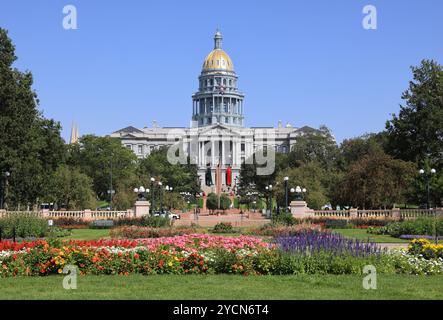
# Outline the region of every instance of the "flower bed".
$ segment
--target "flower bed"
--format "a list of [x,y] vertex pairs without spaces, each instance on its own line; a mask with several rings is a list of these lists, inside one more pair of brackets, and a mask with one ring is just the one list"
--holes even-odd
[[[68,241],[40,241],[18,243],[0,242],[0,276],[40,276],[63,273],[63,268],[68,265],[75,265],[81,275],[93,274],[98,275],[114,274],[127,275],[137,273],[146,275],[153,274],[195,274],[220,273],[250,275],[268,274],[272,275],[295,274],[361,274],[365,265],[374,265],[379,273],[443,274],[442,246],[435,246],[424,240],[412,242],[408,252],[389,254],[379,250],[374,244],[350,240],[334,234],[315,232],[306,232],[296,236],[280,237],[273,244],[253,236],[228,237],[205,234],[194,234],[160,238],[128,239],[118,239],[87,241],[72,240]],[[437,252],[432,256],[428,251]]]
[[117,274],[126,275],[131,273],[152,274],[172,273],[177,274],[200,273],[238,273],[243,274],[260,273],[260,269],[255,267],[253,261],[255,257],[271,254],[273,250],[271,245],[258,238],[245,236],[239,237],[230,237],[214,236],[203,234],[195,234],[172,237],[131,240],[117,240],[80,241],[75,240],[50,243],[43,241],[28,243],[16,244],[9,242],[0,242],[0,276],[32,276],[62,273],[65,265],[73,265],[77,266],[81,274]]
[[332,233],[312,232],[304,232],[296,236],[292,236],[280,237],[276,239],[276,242],[279,247],[285,251],[301,254],[307,254],[312,255],[321,252],[327,252],[336,255],[340,255],[345,254],[353,256],[360,256],[377,255],[383,252],[375,243],[368,242],[347,238],[339,234]]
[[293,225],[287,226],[289,225],[268,224],[260,227],[247,230],[246,234],[262,236],[278,237],[287,236],[292,236],[307,232],[313,232],[311,231],[321,232],[325,232],[323,227],[319,224],[303,223],[301,224]]
[[110,236],[114,238],[127,238],[131,239],[144,238],[152,238],[167,237],[179,235],[191,234],[196,233],[196,229],[192,227],[167,227],[157,228],[151,227],[129,226],[124,226],[111,229]]
[[[431,240],[435,240],[436,237],[435,236],[425,235],[402,235],[398,238],[406,240],[421,239]],[[443,237],[441,236],[437,236],[438,240],[443,240]]]

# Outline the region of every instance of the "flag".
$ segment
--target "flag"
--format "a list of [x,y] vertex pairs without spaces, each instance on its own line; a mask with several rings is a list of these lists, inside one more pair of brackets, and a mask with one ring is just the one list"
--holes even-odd
[[227,186],[231,186],[232,180],[232,171],[230,166],[228,166],[226,170],[226,184]]

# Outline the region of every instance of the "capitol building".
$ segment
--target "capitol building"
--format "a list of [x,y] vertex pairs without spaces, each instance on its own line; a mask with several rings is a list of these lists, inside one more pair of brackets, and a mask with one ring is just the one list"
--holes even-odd
[[[228,180],[236,181],[240,173],[241,163],[251,161],[253,154],[260,152],[267,154],[270,149],[286,154],[296,142],[297,138],[307,132],[315,130],[309,127],[295,128],[288,124],[283,126],[281,122],[275,127],[244,127],[245,109],[244,100],[245,96],[238,88],[238,79],[233,62],[230,57],[222,48],[222,35],[218,30],[214,37],[214,48],[205,58],[198,80],[198,91],[192,95],[192,118],[190,127],[185,128],[159,127],[154,120],[152,127],[138,128],[130,126],[114,132],[109,136],[119,138],[124,146],[130,149],[140,158],[148,156],[153,150],[165,147],[178,146],[177,150],[183,153],[185,157],[198,166],[198,174],[204,191],[211,191],[211,187],[205,184],[205,175],[211,173],[213,182],[217,166],[220,166],[222,174],[222,191],[229,191],[230,187]],[[226,179],[226,171],[231,171],[232,179]]]

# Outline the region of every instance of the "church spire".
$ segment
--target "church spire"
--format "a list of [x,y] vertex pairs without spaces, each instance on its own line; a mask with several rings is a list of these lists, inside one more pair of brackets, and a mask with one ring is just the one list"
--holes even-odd
[[220,31],[217,28],[217,30],[214,37],[214,49],[221,49],[222,40],[222,36]]
[[78,132],[78,128],[74,121],[72,124],[71,131],[70,144],[73,144],[78,143],[79,134]]

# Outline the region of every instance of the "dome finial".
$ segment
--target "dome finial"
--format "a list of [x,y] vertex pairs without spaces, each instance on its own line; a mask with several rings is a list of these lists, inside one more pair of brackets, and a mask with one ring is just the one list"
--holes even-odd
[[214,40],[215,44],[214,49],[221,49],[222,37],[221,33],[217,27],[216,32],[214,38]]

